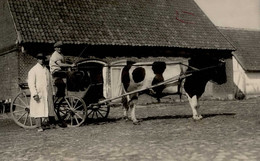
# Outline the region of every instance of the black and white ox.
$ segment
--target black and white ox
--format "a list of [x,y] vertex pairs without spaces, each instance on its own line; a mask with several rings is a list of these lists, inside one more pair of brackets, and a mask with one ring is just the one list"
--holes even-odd
[[[204,92],[207,82],[210,81],[214,82],[218,84],[222,84],[227,81],[226,72],[225,62],[223,60],[215,59],[195,58],[191,58],[188,63],[188,67],[182,64],[178,64],[169,66],[164,62],[155,62],[151,65],[138,65],[138,63],[128,62],[126,66],[122,69],[121,79],[123,86],[124,92],[127,93],[151,87],[151,86],[169,79],[177,76],[182,73],[191,74],[190,76],[186,77],[184,84],[184,88],[190,104],[192,111],[194,120],[198,120],[203,119],[198,110],[199,108],[199,103],[198,101]],[[176,84],[172,84],[168,85],[163,83],[163,85],[153,88],[140,93],[140,92],[135,93],[122,98],[122,102],[124,107],[124,117],[128,119],[128,113],[129,111],[131,116],[130,118],[134,124],[138,123],[135,114],[135,110],[139,95],[146,92],[148,94],[158,99],[161,97],[178,92],[179,89]],[[179,82],[182,81],[177,79]]]

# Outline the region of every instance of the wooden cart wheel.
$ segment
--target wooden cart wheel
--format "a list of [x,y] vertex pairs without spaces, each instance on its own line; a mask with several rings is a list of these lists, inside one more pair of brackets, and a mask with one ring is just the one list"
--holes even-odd
[[85,122],[87,114],[87,108],[84,101],[80,98],[75,96],[65,96],[58,104],[57,111],[57,115],[60,121],[66,122],[67,126],[74,127],[82,125]]
[[87,109],[87,114],[88,112],[87,117],[88,119],[97,120],[102,120],[107,118],[110,111],[110,106],[107,104],[90,104]]
[[15,123],[20,126],[24,128],[26,128],[31,129],[36,128],[36,122],[34,118],[30,117],[30,95],[26,95],[26,93],[24,92],[20,92],[13,100],[11,104],[10,110],[11,116]]

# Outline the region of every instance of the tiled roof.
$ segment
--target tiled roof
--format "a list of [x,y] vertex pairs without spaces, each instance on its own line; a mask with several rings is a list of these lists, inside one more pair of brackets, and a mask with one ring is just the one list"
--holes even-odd
[[260,71],[260,30],[248,30],[244,29],[226,28],[219,28],[221,32],[227,36],[231,43],[235,46],[237,50],[233,53],[238,60],[243,68],[248,71]]
[[43,43],[53,43],[62,39],[65,43],[72,44],[114,45],[145,46],[179,47],[184,48],[211,49],[228,50],[232,50],[233,48],[213,24],[205,15],[193,0],[150,0],[148,1],[140,0],[52,0],[8,0],[12,15],[17,29],[24,43],[36,42]]

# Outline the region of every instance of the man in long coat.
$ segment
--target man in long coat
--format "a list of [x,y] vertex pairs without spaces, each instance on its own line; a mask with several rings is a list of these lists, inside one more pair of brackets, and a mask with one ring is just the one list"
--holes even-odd
[[48,69],[47,69],[45,65],[45,61],[46,57],[41,53],[37,55],[37,64],[33,67],[31,69],[28,74],[28,85],[31,93],[30,108],[30,116],[36,118],[36,122],[38,129],[38,131],[43,131],[42,125],[42,118],[46,118],[51,116],[52,118],[55,116],[53,98],[53,88],[52,84],[51,75]]

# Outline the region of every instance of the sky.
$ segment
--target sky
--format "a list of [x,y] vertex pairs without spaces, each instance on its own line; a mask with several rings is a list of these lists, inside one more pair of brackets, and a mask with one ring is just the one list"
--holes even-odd
[[200,7],[204,12],[216,26],[229,27],[241,28],[254,29],[260,30],[260,0],[195,0],[195,1]]

